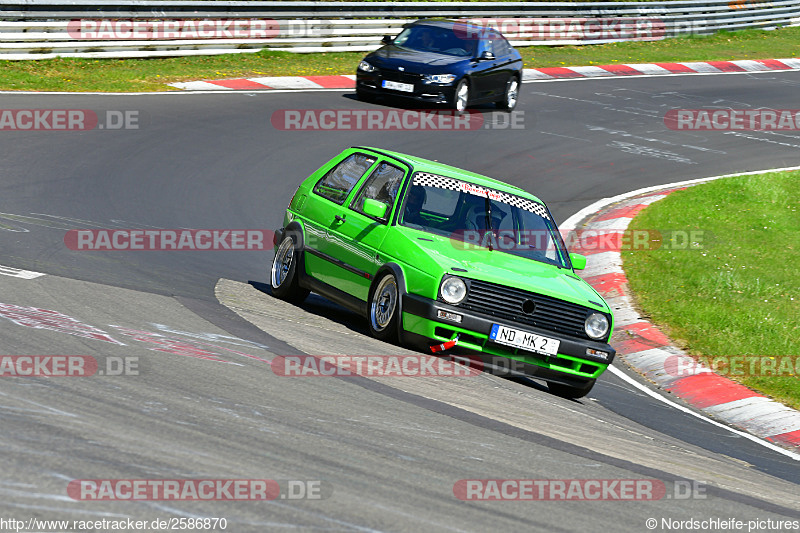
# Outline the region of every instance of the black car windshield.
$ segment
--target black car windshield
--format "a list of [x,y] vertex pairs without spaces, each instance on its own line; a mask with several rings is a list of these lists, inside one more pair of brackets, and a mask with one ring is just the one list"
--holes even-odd
[[460,37],[453,29],[422,25],[406,27],[392,43],[397,46],[416,51],[431,52],[460,57],[474,57],[477,42],[474,38],[470,39]]
[[556,227],[544,205],[529,199],[446,177],[421,172],[416,174],[404,200],[401,225],[450,238],[455,246],[464,249],[488,248],[494,251],[511,254],[561,267],[568,268],[568,254]]

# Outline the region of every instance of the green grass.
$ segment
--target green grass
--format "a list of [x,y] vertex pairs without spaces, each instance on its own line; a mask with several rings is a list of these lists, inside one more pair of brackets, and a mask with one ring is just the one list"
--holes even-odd
[[[673,229],[702,231],[704,247],[691,250],[657,250],[623,252],[624,265],[631,287],[643,311],[682,347],[694,356],[767,356],[779,361],[787,355],[795,363],[800,363],[800,243],[797,230],[800,219],[800,171],[723,179],[676,192],[646,208],[633,221],[631,229]],[[786,374],[757,376],[745,371],[733,377],[745,385],[796,408],[800,408],[800,377]]]
[[[0,90],[55,91],[153,91],[172,90],[166,84],[179,81],[268,76],[353,74],[357,63],[366,54],[359,52],[308,54],[263,51],[256,53],[229,54],[217,56],[116,60],[60,59],[32,61],[0,61]],[[738,32],[722,32],[713,36],[680,38],[649,42],[610,43],[606,45],[520,48],[526,68],[595,65],[605,64],[779,58],[800,56],[800,26],[772,31],[750,30]]]

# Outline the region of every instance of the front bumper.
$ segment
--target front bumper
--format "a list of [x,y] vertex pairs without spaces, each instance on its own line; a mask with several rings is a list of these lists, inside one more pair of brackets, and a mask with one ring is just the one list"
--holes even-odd
[[[613,360],[616,352],[609,344],[566,336],[552,332],[467,311],[457,307],[409,293],[403,295],[402,309],[403,313],[403,329],[410,333],[438,341],[443,342],[459,337],[457,351],[475,352],[488,367],[494,367],[494,373],[531,376],[572,386],[598,378]],[[559,353],[555,356],[543,355],[499,344],[488,338],[493,324],[499,324],[560,340]],[[460,315],[462,319],[459,323],[437,317],[439,310]],[[587,349],[608,353],[608,357],[587,354]]]
[[455,93],[455,86],[457,81],[447,85],[441,84],[425,83],[419,80],[413,82],[414,92],[407,92],[383,88],[382,85],[384,78],[380,73],[365,73],[359,70],[356,75],[356,90],[375,95],[383,95],[410,99],[422,102],[426,102],[436,104],[446,104],[453,101]]

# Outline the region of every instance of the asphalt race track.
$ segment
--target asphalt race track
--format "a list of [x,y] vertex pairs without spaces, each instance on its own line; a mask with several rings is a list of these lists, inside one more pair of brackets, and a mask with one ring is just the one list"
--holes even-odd
[[[227,531],[669,531],[669,521],[741,519],[753,531],[800,530],[800,461],[673,409],[607,372],[588,398],[573,402],[550,395],[543,384],[486,375],[458,378],[289,378],[276,375],[269,364],[276,356],[299,354],[403,354],[412,352],[370,339],[360,318],[313,296],[300,308],[270,298],[266,283],[271,251],[72,251],[64,243],[70,229],[128,228],[276,229],[298,182],[343,148],[355,145],[376,146],[435,159],[514,183],[540,196],[560,221],[597,200],[647,186],[721,174],[800,165],[800,133],[672,131],[662,117],[672,108],[797,109],[800,72],[757,74],[588,80],[523,84],[517,113],[521,126],[513,129],[489,106],[479,108],[488,126],[472,131],[281,131],[270,123],[274,112],[289,109],[389,109],[390,103],[364,104],[346,91],[199,94],[100,95],[0,94],[0,109],[90,109],[97,113],[135,111],[139,129],[79,131],[0,131],[0,251],[0,322],[0,355],[91,355],[100,365],[92,377],[0,377],[0,446],[4,450],[0,481],[0,519],[69,520],[71,525],[30,530],[86,531],[71,521],[225,518]],[[461,501],[453,491],[468,479],[649,480],[665,489],[658,497],[633,501]],[[282,494],[271,501],[90,500],[71,491],[75,480],[277,480]],[[26,280],[12,268],[46,274]],[[765,521],[796,521],[780,529]]]

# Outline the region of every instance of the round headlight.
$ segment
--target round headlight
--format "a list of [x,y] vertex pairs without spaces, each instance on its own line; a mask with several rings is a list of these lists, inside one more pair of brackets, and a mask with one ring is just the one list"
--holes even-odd
[[377,70],[377,68],[365,61],[363,60],[359,62],[358,69],[359,70],[366,72],[373,72]]
[[467,292],[467,288],[465,282],[461,279],[457,277],[448,277],[441,284],[440,292],[443,300],[450,304],[458,304],[465,299]]
[[598,313],[593,313],[585,320],[585,330],[588,336],[594,339],[601,339],[608,333],[609,327],[609,322],[605,315]]

